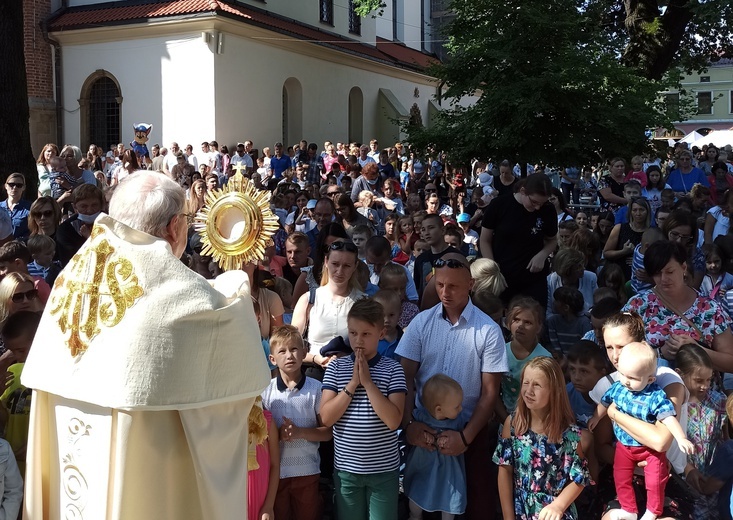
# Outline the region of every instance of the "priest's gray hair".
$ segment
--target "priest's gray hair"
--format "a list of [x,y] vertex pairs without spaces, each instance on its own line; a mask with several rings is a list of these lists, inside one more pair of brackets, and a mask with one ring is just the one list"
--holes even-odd
[[185,192],[177,183],[163,174],[151,171],[140,170],[125,178],[115,189],[109,207],[109,215],[113,218],[132,228],[163,239],[167,227],[173,217],[184,212],[185,200]]

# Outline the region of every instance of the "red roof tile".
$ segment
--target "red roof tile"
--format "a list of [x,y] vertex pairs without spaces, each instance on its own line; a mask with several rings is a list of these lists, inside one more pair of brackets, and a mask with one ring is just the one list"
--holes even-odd
[[227,3],[215,0],[170,0],[145,4],[126,2],[122,5],[106,4],[72,8],[66,9],[51,21],[49,28],[52,32],[150,20],[160,18],[202,13],[211,13],[239,19],[243,22],[265,27],[284,34],[320,45],[336,48],[342,51],[360,55],[396,66],[418,70],[422,70],[432,62],[434,58],[403,45],[378,38],[375,46],[349,39],[291,20],[285,19],[271,13],[247,6]]
[[419,51],[408,47],[401,43],[394,42],[378,37],[376,44],[378,50],[398,61],[405,63],[410,63],[421,68],[425,68],[433,64],[437,63],[437,59],[433,56],[431,56]]

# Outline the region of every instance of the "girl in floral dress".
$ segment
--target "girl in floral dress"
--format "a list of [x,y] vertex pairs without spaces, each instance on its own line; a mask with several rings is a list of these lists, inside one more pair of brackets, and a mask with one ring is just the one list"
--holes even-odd
[[[687,482],[698,491],[704,491],[703,481],[711,463],[715,450],[723,441],[723,426],[726,421],[726,395],[711,388],[713,377],[713,364],[705,350],[696,345],[687,344],[677,352],[676,360],[677,370],[690,394],[686,405],[687,417],[686,433],[688,438],[694,445],[694,452],[688,456],[688,462],[684,472]],[[694,519],[718,519],[718,492],[708,495],[702,494],[694,503]]]
[[573,503],[590,480],[586,458],[584,454],[590,445],[591,439],[589,432],[579,430],[565,390],[565,380],[559,364],[550,357],[538,357],[530,360],[522,369],[520,399],[515,413],[506,419],[493,460],[499,467],[498,481],[500,498],[504,519],[537,520],[541,518],[561,518],[565,520],[573,520],[578,517]]

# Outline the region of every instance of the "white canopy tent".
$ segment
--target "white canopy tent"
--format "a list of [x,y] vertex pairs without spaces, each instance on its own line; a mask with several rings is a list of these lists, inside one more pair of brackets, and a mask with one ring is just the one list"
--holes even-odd
[[692,132],[686,135],[677,142],[689,143],[692,143],[704,137],[704,136],[696,131],[692,131]]
[[712,131],[708,134],[693,142],[689,143],[691,147],[696,146],[700,148],[705,145],[712,144],[720,148],[729,144],[733,145],[733,130],[719,130],[715,131]]

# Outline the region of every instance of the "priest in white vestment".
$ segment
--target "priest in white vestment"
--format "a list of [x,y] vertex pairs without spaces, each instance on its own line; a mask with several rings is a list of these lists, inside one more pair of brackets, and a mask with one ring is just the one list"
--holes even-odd
[[109,216],[98,216],[89,239],[57,279],[22,374],[22,383],[33,390],[27,461],[24,518],[28,520],[76,519],[81,520],[220,520],[247,519],[248,414],[255,398],[270,381],[246,276],[240,270],[223,274],[213,285],[180,262],[188,233],[184,191],[173,181],[155,172],[136,172],[118,186],[110,204]]

